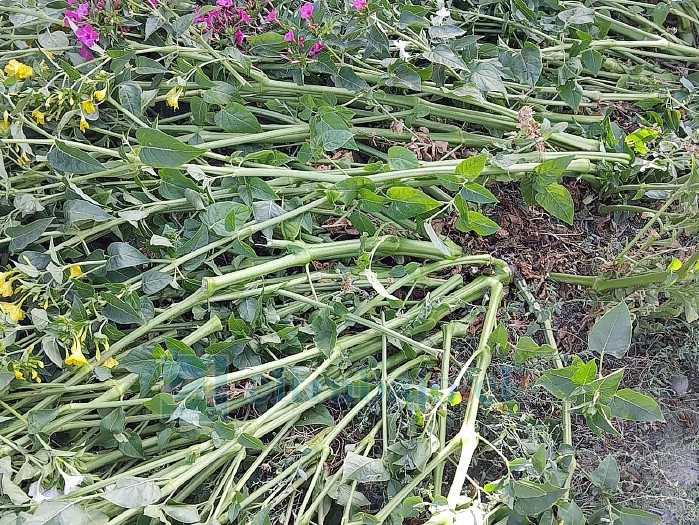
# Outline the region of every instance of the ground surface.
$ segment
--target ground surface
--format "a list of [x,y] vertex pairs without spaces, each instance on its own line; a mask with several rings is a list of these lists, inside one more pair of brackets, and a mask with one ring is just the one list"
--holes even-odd
[[[639,320],[631,350],[624,359],[606,358],[605,373],[623,367],[625,371],[623,386],[640,390],[652,395],[659,403],[666,419],[666,424],[619,422],[620,438],[609,435],[596,436],[587,428],[582,417],[573,417],[573,435],[580,471],[590,473],[607,455],[613,455],[619,464],[622,482],[614,501],[654,512],[662,516],[662,523],[669,525],[699,525],[699,330],[680,321],[666,320],[658,322]],[[526,208],[515,186],[501,188],[496,212],[502,222],[502,231],[489,238],[464,237],[461,244],[475,252],[489,252],[509,262],[518,278],[526,280],[528,287],[545,309],[551,311],[559,347],[564,356],[576,354],[587,359],[594,357],[586,351],[587,335],[602,304],[596,295],[583,287],[553,282],[546,277],[552,271],[593,275],[619,251],[620,241],[638,231],[635,223],[618,223],[609,215],[598,215],[596,202],[587,202],[592,192],[582,182],[568,185],[576,200],[576,220],[572,228],[552,221],[542,213]],[[555,405],[541,398],[541,391],[533,386],[538,370],[515,369],[505,375],[501,369],[493,374],[494,394],[518,400],[529,411],[543,418],[552,415]],[[509,305],[505,316],[511,336],[531,333],[534,317],[513,286],[509,291]],[[592,509],[598,495],[583,475],[575,480],[576,501]],[[498,382],[509,383],[507,387],[497,388]]]

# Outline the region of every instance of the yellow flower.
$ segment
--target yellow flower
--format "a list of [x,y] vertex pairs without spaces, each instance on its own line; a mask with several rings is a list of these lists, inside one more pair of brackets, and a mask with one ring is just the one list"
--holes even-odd
[[87,121],[84,117],[85,116],[81,116],[81,118],[79,126],[80,130],[84,133],[90,127],[88,122]]
[[3,114],[3,119],[0,123],[0,129],[8,129],[10,126],[9,117],[9,113],[6,109]]
[[13,289],[12,283],[9,281],[4,281],[4,279],[0,281],[0,296],[4,297],[8,297],[12,296],[14,292]]
[[88,113],[94,113],[96,110],[93,102],[91,98],[87,100],[83,100],[82,103],[82,109]]
[[25,378],[19,366],[18,365],[13,363],[13,369],[15,377],[18,380],[25,380]]
[[73,335],[73,343],[71,347],[70,354],[66,359],[65,362],[68,365],[82,366],[89,363],[85,357],[82,352],[81,337]]
[[6,65],[4,69],[5,73],[9,76],[13,76],[18,79],[22,79],[27,78],[33,75],[33,70],[31,67],[24,64],[12,58]]
[[94,92],[94,96],[98,101],[102,101],[106,97],[106,93],[107,89],[106,87],[101,90],[97,91]]
[[118,365],[118,361],[114,358],[109,356],[101,366],[110,369]]
[[22,310],[21,305],[23,301],[18,303],[14,303],[0,302],[0,310],[8,316],[12,322],[16,324],[25,318],[25,312]]
[[19,165],[29,164],[30,163],[30,159],[27,154],[23,149],[22,152],[17,161]]
[[84,275],[84,273],[81,268],[80,265],[74,264],[76,265],[71,265],[69,268],[70,275],[70,279],[74,279],[79,278]]
[[166,101],[168,105],[174,109],[179,109],[178,100],[181,94],[181,88],[177,87],[173,87],[166,95],[167,97]]
[[64,360],[66,365],[83,366],[88,364],[87,360],[80,350],[72,354]]
[[669,265],[668,264],[668,269],[671,271],[675,271],[679,270],[682,266],[682,262],[677,258],[673,257]]
[[39,124],[45,124],[45,115],[39,108],[35,108],[32,112],[32,116],[36,121]]

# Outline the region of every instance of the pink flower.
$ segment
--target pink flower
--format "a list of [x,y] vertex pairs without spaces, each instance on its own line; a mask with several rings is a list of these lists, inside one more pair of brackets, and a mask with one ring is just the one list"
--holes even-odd
[[90,52],[89,48],[84,45],[82,45],[80,51],[79,50],[79,55],[84,58],[90,60],[94,58],[93,54]]
[[239,28],[235,33],[235,37],[237,45],[240,46],[242,45],[243,41],[246,37]]
[[273,22],[277,22],[277,16],[276,9],[271,9],[273,10],[268,11],[264,19],[265,22],[269,23]]
[[68,19],[76,23],[80,22],[86,15],[87,17],[89,7],[87,3],[82,3],[84,4],[80,4],[76,10],[64,10],[65,19],[64,23],[66,26],[71,25],[67,21]]
[[77,29],[75,33],[78,38],[83,44],[89,48],[93,47],[98,39],[99,41],[99,35],[93,28],[89,23]]
[[311,17],[313,13],[314,7],[312,3],[306,2],[301,6],[300,11],[300,15],[301,19],[307,19]]
[[240,8],[236,8],[236,12],[240,18],[241,22],[251,22],[252,20],[248,14],[247,15],[246,11]]
[[354,6],[356,10],[360,10],[366,7],[367,3],[367,0],[354,0],[353,2],[353,6]]
[[284,40],[288,42],[290,42],[294,41],[294,32],[291,30],[289,30],[284,36]]
[[232,0],[217,0],[217,5],[222,6],[220,7],[228,8],[232,6]]
[[316,41],[311,47],[308,52],[308,57],[312,57],[324,49],[325,46],[319,41]]
[[151,5],[152,8],[156,9],[158,6],[158,0],[147,0],[147,3]]

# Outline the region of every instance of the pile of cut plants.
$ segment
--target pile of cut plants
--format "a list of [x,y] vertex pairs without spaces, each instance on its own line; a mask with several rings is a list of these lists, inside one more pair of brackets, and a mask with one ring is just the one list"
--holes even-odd
[[[572,431],[583,424],[601,438],[624,429],[663,425],[663,413],[652,396],[624,384],[624,369],[607,365],[627,355],[635,328],[648,320],[680,319],[688,326],[699,318],[698,172],[699,6],[695,2],[515,0],[468,1],[126,0],[0,0],[0,525],[161,524],[271,524],[648,525],[661,522],[660,514],[630,506],[616,496],[621,469],[611,455],[589,471],[578,467]],[[519,238],[516,229],[503,230],[502,194],[533,218],[562,228],[603,219],[621,227],[610,257],[589,253],[591,273],[582,275],[564,267],[541,277],[595,304],[584,348],[573,353],[557,340],[555,310],[523,280],[517,249],[505,257],[469,248],[475,239]],[[532,371],[539,409],[503,393],[493,367]],[[529,312],[530,325],[514,329],[507,321],[513,298]],[[581,477],[593,488],[580,498]]]

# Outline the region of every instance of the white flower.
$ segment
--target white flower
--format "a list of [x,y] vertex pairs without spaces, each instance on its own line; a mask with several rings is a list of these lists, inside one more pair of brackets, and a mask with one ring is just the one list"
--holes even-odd
[[28,490],[28,494],[34,501],[39,502],[57,497],[61,495],[61,494],[56,487],[51,487],[50,489],[44,490],[41,487],[39,481],[30,484]]
[[450,11],[444,7],[441,8],[441,9],[436,12],[436,15],[441,18],[444,19],[448,18],[450,15]]
[[64,480],[64,488],[63,493],[68,494],[74,491],[84,480],[84,476],[80,475],[76,475],[74,476],[66,474],[60,470],[60,472]]
[[406,59],[410,57],[410,54],[406,51],[406,47],[409,43],[407,41],[398,40],[394,43],[398,49],[399,53],[399,57],[402,59]]

